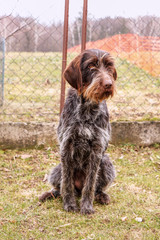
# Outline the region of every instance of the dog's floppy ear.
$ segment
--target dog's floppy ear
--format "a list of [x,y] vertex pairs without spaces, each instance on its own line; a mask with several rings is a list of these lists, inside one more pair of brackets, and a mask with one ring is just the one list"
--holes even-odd
[[80,90],[82,86],[82,79],[80,67],[81,55],[78,55],[69,65],[64,72],[63,76],[66,81],[74,88],[78,90]]

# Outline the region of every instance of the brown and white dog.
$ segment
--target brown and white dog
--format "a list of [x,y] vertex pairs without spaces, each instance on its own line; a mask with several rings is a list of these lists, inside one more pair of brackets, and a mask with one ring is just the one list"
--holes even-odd
[[114,167],[108,156],[105,152],[107,148],[110,136],[110,131],[109,116],[105,99],[113,96],[115,88],[115,82],[117,75],[113,59],[110,54],[104,51],[95,49],[85,51],[79,55],[69,64],[64,73],[64,77],[71,86],[72,87],[69,91],[60,120],[58,128],[58,136],[60,145],[61,163],[52,170],[48,179],[53,188],[50,192],[46,192],[40,197],[40,201],[44,201],[45,199],[62,195],[64,207],[65,211],[77,211],[78,209],[75,196],[78,194],[82,195],[80,207],[82,214],[90,214],[94,212],[93,207],[93,200],[95,200],[102,204],[108,204],[110,200],[108,194],[104,192],[108,186],[112,183],[115,177],[115,172]]
[[83,53],[79,55],[70,63],[68,67],[64,73],[64,77],[67,81],[73,88],[77,89],[79,94],[83,94],[83,96],[96,102],[102,101],[111,96],[112,97],[114,93],[114,88],[115,84],[114,82],[117,78],[117,73],[115,68],[113,59],[110,54],[104,51],[95,49],[90,49],[92,50],[87,50],[83,52]]

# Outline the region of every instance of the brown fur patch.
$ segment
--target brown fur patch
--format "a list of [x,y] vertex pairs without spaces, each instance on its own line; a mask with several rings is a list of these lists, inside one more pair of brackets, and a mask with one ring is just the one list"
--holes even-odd
[[[75,58],[69,65],[66,69],[63,75],[65,79],[73,88],[77,89],[79,95],[82,94],[86,98],[98,103],[114,95],[115,88],[115,84],[114,81],[117,77],[117,73],[114,65],[114,61],[110,54],[104,52],[104,54],[100,56],[99,56],[95,54],[99,52],[97,51],[99,50],[95,51],[86,50]],[[85,71],[90,71],[91,73],[94,72],[94,76],[95,75],[90,83],[84,83],[82,77],[81,68],[85,69]],[[105,81],[105,72],[108,74],[109,78],[112,82],[112,86],[109,88],[105,89],[105,88],[102,83]],[[103,66],[104,70],[105,71],[99,71],[101,66]]]
[[84,97],[93,101],[97,102],[97,103],[102,101],[110,97],[113,97],[114,93],[115,87],[114,81],[112,81],[112,87],[109,89],[105,89],[103,85],[102,86],[102,81],[101,76],[98,76],[94,83],[90,83],[92,84],[83,89],[83,95]]
[[81,75],[80,66],[81,55],[78,55],[69,65],[64,72],[63,76],[66,81],[74,88],[78,90],[79,89],[81,89],[82,85],[82,79]]
[[99,203],[104,205],[108,205],[110,202],[110,196],[109,198],[108,194],[102,192],[100,193],[95,196],[95,200]]

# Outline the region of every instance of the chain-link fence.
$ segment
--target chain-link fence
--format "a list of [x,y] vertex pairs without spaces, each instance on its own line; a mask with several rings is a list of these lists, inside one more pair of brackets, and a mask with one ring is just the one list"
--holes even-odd
[[[86,48],[97,48],[108,51],[114,56],[118,73],[117,88],[117,92],[113,99],[108,102],[111,118],[113,120],[156,120],[160,118],[160,31],[159,33],[160,25],[160,17],[146,16],[136,18],[132,18],[114,17],[116,18],[107,17],[103,19],[94,19],[94,17],[88,16],[87,41]],[[73,39],[73,33],[70,37],[76,46],[69,49],[69,52],[80,52],[80,45],[77,44],[77,38]],[[72,32],[77,28],[78,24],[76,21],[72,27]]]
[[[60,87],[62,58],[63,23],[58,21],[42,24],[39,20],[32,17],[23,17],[12,15],[5,15],[0,17],[0,37],[5,39],[6,50],[5,57],[4,97],[0,109],[0,121],[57,121],[59,116]],[[97,48],[105,50],[109,52],[114,56],[118,73],[117,88],[117,92],[114,98],[108,101],[111,118],[113,120],[151,120],[160,118],[160,31],[160,17],[151,16],[147,16],[135,18],[115,17],[116,18],[107,17],[100,19],[96,19],[90,14],[88,14],[87,31],[87,41],[86,48]],[[78,17],[69,24],[68,62],[80,52],[81,35],[82,17],[82,13]],[[53,15],[54,19],[57,13]]]
[[3,104],[4,96],[4,62],[5,54],[4,56],[5,50],[5,42],[3,38],[0,38],[0,106],[4,105]]
[[6,49],[5,56],[5,67],[4,90],[4,98],[3,105],[0,109],[0,117],[1,121],[54,121],[58,117],[59,109],[60,82],[61,76],[61,56],[63,33],[63,23],[53,23],[43,24],[39,23],[39,20],[32,17],[22,18],[23,17],[9,15],[0,17],[0,36],[4,36]]

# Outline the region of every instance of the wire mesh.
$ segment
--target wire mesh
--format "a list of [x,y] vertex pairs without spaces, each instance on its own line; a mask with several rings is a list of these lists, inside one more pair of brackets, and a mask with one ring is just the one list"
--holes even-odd
[[[91,14],[88,18],[87,39],[86,49],[98,48],[110,52],[115,59],[116,67],[118,72],[117,89],[116,93],[113,99],[108,102],[110,110],[111,120],[155,120],[160,118],[160,66],[159,68],[160,60],[160,34],[158,30],[160,26],[160,17],[148,16],[135,18],[114,17],[116,18],[107,17],[103,19],[95,19]],[[69,49],[70,53],[80,52],[81,44],[77,44]],[[80,22],[80,17],[74,24],[71,31],[73,32],[77,29],[78,21]],[[77,41],[76,35],[73,41],[73,34],[70,34],[71,42]]]
[[24,18],[17,16],[2,16],[0,20],[0,36],[2,36],[6,39],[5,68],[4,91],[4,103],[0,110],[0,117],[1,121],[53,121],[58,117],[59,111],[59,100],[60,88],[62,51],[63,28],[63,23],[51,23],[47,25],[39,23],[38,20],[31,17]]
[[4,96],[4,58],[5,46],[5,42],[3,38],[0,38],[0,106],[4,105],[3,104]]
[[[22,17],[13,14],[0,16],[0,37],[4,38],[6,42],[5,67],[4,90],[4,97],[3,106],[0,107],[0,121],[57,121],[59,117],[60,91],[61,70],[62,64],[63,28],[63,21],[44,23],[40,22],[38,18],[31,17]],[[86,48],[97,48],[109,51],[115,59],[118,74],[117,85],[117,91],[113,99],[108,101],[111,118],[111,120],[151,120],[160,118],[160,35],[159,31],[160,25],[160,17],[150,16],[146,16],[134,18],[116,17],[112,18],[108,17],[97,19],[88,13],[87,30],[87,41]],[[68,62],[81,52],[81,47],[82,13],[69,23],[68,42]]]

